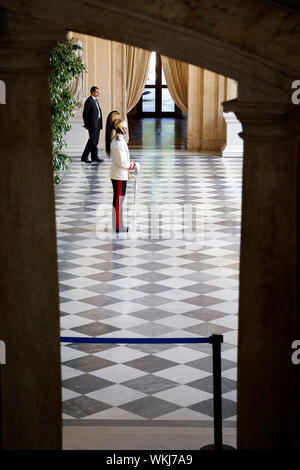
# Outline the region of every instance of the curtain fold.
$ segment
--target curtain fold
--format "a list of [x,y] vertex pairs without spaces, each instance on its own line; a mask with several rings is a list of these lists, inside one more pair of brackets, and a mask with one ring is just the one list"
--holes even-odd
[[171,95],[174,101],[179,108],[184,112],[188,112],[188,64],[165,56],[161,56],[162,64],[167,85]]
[[143,92],[148,75],[149,67],[150,63],[151,51],[149,51],[132,46],[126,45],[126,60],[127,64],[126,79],[126,112],[128,113],[138,102]]

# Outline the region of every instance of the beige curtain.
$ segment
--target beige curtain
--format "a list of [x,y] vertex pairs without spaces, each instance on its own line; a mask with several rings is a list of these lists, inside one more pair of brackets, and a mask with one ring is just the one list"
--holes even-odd
[[173,99],[176,104],[182,111],[187,112],[188,110],[188,64],[165,56],[161,56],[162,63],[167,86]]
[[126,112],[128,113],[138,102],[143,92],[148,75],[149,67],[150,63],[151,51],[149,51],[132,46],[127,45],[126,48],[127,73],[126,78]]

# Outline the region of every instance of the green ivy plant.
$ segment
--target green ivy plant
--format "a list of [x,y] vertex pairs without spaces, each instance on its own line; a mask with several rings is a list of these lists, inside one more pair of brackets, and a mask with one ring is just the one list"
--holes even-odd
[[68,87],[72,79],[86,72],[86,66],[82,63],[80,58],[76,54],[76,50],[83,49],[78,45],[74,45],[68,39],[63,42],[59,42],[50,55],[50,64],[51,70],[49,76],[49,82],[52,122],[53,163],[54,177],[54,184],[59,184],[61,180],[61,171],[69,169],[69,164],[73,160],[63,153],[63,149],[66,145],[65,138],[66,133],[72,128],[69,122],[70,118],[74,116],[74,108],[81,106],[71,95]]

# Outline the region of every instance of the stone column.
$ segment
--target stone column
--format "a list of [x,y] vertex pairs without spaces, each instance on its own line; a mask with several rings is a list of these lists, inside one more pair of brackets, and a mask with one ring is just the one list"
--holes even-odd
[[1,366],[0,412],[1,420],[1,449],[61,449],[61,392],[58,285],[54,196],[52,158],[50,107],[48,83],[49,63],[48,53],[55,45],[57,40],[64,40],[64,32],[47,33],[45,25],[26,23],[27,31],[23,31],[22,22],[6,14],[0,29],[0,38],[5,37],[4,46],[0,51],[0,79],[6,83],[6,105],[0,105],[1,158],[0,181],[1,218],[0,245],[0,270],[1,284],[0,307],[0,339],[6,342],[6,365]]
[[196,66],[189,65],[188,82],[188,107],[187,130],[187,150],[201,150],[203,153],[207,151],[219,155],[225,142],[225,122],[223,118],[223,111],[221,103],[227,96],[227,78],[223,76]]
[[191,65],[189,65],[188,76],[188,105],[187,128],[187,150],[199,150],[201,147],[201,143],[203,135],[203,77],[204,71],[202,68]]
[[226,77],[217,74],[208,70],[204,70],[203,87],[203,113],[202,117],[203,123],[203,134],[201,142],[201,151],[211,151],[220,156],[222,147],[224,146],[226,133],[225,128],[225,123],[223,117],[223,112],[221,104],[224,100],[226,95]]
[[296,286],[296,257],[297,129],[299,114],[295,106],[282,104],[242,102],[235,100],[224,103],[224,112],[233,111],[242,123],[244,144],[240,278],[238,357],[238,449],[290,449],[299,447],[300,438],[299,433],[299,404],[300,396],[297,384],[297,367],[291,363],[292,343],[297,337]]
[[243,157],[243,141],[240,135],[242,128],[241,124],[233,112],[226,113],[222,113],[226,123],[226,144],[222,150],[222,157]]

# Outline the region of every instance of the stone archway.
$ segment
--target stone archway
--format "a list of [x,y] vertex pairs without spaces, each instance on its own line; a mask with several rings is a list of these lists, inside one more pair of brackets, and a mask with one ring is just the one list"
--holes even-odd
[[[1,371],[2,448],[7,449],[17,448],[56,449],[61,446],[59,332],[54,204],[52,181],[49,97],[47,93],[48,55],[57,40],[63,39],[69,30],[129,43],[163,53],[230,77],[239,82],[239,99],[224,104],[225,111],[235,111],[243,125],[245,146],[243,189],[238,376],[238,445],[240,449],[295,448],[299,446],[299,378],[290,359],[292,341],[300,335],[296,307],[296,260],[297,228],[296,224],[298,108],[291,104],[291,83],[300,76],[296,27],[299,20],[299,10],[292,1],[284,8],[266,0],[262,2],[239,0],[216,2],[208,1],[200,6],[191,0],[186,2],[163,0],[151,2],[132,0],[117,1],[112,5],[100,0],[80,1],[53,1],[50,6],[41,4],[38,0],[27,0],[20,5],[17,0],[0,0],[1,23],[0,31],[3,47],[0,52],[0,79],[6,82],[7,104],[1,107],[0,122],[6,156],[1,173],[2,226],[1,241],[3,292],[1,299],[1,335],[7,346],[7,365]],[[23,271],[16,271],[21,263]],[[27,408],[31,401],[36,406]]]

